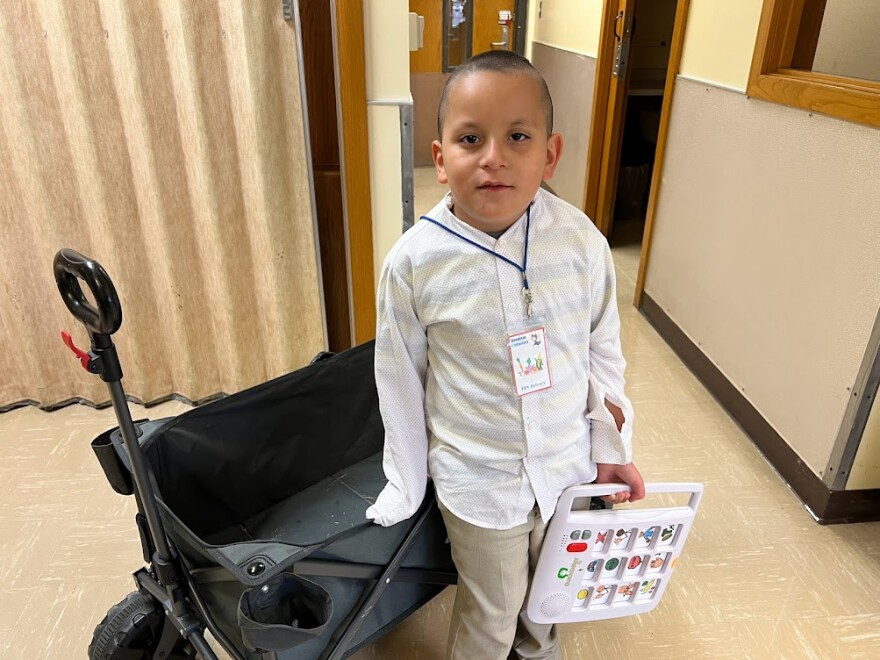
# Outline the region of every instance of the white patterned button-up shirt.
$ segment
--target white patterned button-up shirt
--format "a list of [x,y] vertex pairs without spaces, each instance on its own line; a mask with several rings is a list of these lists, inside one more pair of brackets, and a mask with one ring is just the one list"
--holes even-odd
[[[507,529],[525,522],[536,501],[543,519],[549,521],[561,492],[569,486],[595,480],[597,463],[630,463],[633,410],[624,393],[624,359],[621,352],[614,269],[607,241],[583,212],[540,189],[531,207],[527,275],[533,296],[532,317],[527,319],[522,276],[517,268],[425,220],[403,234],[385,260],[379,282],[375,372],[382,416],[386,431],[383,466],[388,483],[366,515],[381,525],[390,526],[413,515],[423,499],[429,473],[442,503],[456,516],[482,528]],[[518,397],[515,392],[508,336],[544,326],[553,388]],[[522,265],[527,215],[523,215],[497,240],[455,218],[443,200],[428,216],[469,239]],[[620,432],[604,403],[605,399],[623,409],[625,421]]]

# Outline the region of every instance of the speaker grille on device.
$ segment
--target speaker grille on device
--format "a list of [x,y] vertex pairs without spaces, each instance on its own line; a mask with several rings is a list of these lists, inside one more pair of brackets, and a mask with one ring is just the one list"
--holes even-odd
[[552,618],[560,615],[572,607],[572,599],[567,593],[559,592],[549,596],[543,600],[540,607],[540,611],[546,616]]

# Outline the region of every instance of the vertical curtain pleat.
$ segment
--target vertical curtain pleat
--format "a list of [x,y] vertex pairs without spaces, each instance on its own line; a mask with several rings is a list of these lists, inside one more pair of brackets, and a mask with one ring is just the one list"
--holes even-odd
[[108,398],[104,384],[82,371],[59,339],[59,329],[70,328],[78,345],[87,346],[86,332],[65,310],[52,278],[52,259],[58,248],[72,247],[102,263],[116,285],[123,307],[123,328],[114,338],[122,358],[127,393],[147,403],[177,394],[193,400],[234,392],[301,366],[325,346],[295,30],[276,1],[98,0],[11,0],[0,4],[0,345],[5,365],[0,379],[0,409],[26,401],[48,408],[75,398],[103,404]]

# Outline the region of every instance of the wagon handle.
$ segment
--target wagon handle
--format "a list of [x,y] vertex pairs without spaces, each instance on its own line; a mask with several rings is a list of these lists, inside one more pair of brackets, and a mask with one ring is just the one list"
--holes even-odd
[[[90,373],[99,374],[108,387],[112,404],[130,463],[139,514],[145,518],[151,543],[144,543],[145,557],[151,564],[150,570],[142,569],[134,574],[138,585],[162,603],[167,617],[165,631],[177,631],[192,643],[200,657],[206,660],[217,660],[217,656],[203,637],[204,624],[193,614],[191,605],[185,598],[185,571],[165,532],[157,502],[157,494],[152,484],[151,471],[129,411],[121,381],[123,376],[117,352],[111,337],[122,325],[122,312],[117,292],[109,276],[99,263],[71,249],[62,249],[55,256],[53,264],[55,279],[64,303],[75,318],[84,324],[90,336],[91,350],[87,352],[76,347],[68,333],[62,333],[63,340]],[[85,281],[97,305],[93,305],[86,299],[79,280]]]
[[[59,291],[66,306],[76,319],[82,322],[91,333],[96,334],[111,335],[118,330],[122,322],[122,311],[116,290],[108,274],[100,264],[72,249],[63,248],[54,257],[54,274]],[[97,305],[93,306],[86,298],[79,280],[83,280],[89,288]]]

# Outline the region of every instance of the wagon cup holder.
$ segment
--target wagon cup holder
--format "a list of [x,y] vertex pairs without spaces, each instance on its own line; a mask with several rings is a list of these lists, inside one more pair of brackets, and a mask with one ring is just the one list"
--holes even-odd
[[248,649],[257,652],[282,651],[320,636],[333,615],[333,606],[330,594],[322,586],[287,571],[269,580],[264,585],[245,590],[240,597],[238,609],[238,621],[243,640]]
[[133,494],[134,490],[131,475],[120,458],[110,436],[117,430],[113,428],[101,434],[92,441],[91,446],[108,481],[115,492],[127,496]]

